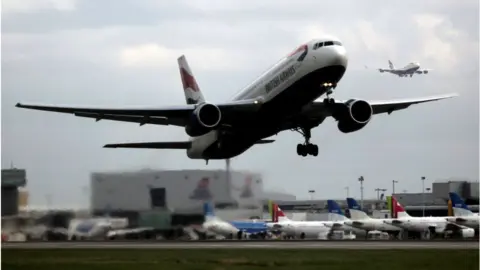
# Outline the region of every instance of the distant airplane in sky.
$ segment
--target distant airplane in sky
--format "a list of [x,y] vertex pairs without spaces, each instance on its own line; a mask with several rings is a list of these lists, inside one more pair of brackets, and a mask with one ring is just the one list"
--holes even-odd
[[[178,57],[178,61],[187,105],[170,107],[136,108],[86,108],[63,106],[52,106],[17,103],[16,107],[73,114],[77,116],[103,120],[134,122],[140,124],[171,125],[183,127],[191,139],[182,141],[106,144],[107,148],[185,149],[190,159],[203,159],[207,161],[211,159],[228,159],[241,154],[256,144],[271,143],[275,141],[264,139],[286,130],[298,131],[304,138],[304,142],[297,145],[297,154],[303,156],[312,155],[317,157],[319,150],[317,145],[311,143],[311,130],[319,125],[328,117],[333,117],[338,123],[338,129],[344,133],[350,133],[361,129],[368,124],[373,115],[404,109],[413,104],[433,101],[452,97],[457,95],[448,95],[400,100],[380,101],[367,101],[353,98],[345,101],[337,101],[330,97],[346,70],[348,62],[346,50],[337,38],[325,36],[302,45],[283,58],[257,79],[243,89],[228,102],[214,104],[206,101],[184,56]],[[315,101],[323,95],[327,95],[323,101]]]
[[402,68],[396,68],[390,60],[388,60],[389,65],[389,69],[378,68],[378,69],[381,73],[386,72],[388,72],[396,75],[400,77],[407,77],[408,75],[411,77],[415,74],[428,74],[428,72],[432,70],[430,69],[420,69],[420,64],[417,62],[412,62],[408,64]]

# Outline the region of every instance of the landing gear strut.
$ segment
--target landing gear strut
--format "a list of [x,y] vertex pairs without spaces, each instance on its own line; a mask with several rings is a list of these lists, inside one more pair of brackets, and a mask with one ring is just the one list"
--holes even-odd
[[308,155],[318,156],[318,146],[310,143],[311,133],[311,129],[309,128],[299,128],[301,129],[296,129],[296,131],[303,135],[305,139],[305,143],[303,144],[298,144],[297,147],[297,154],[304,157]]
[[324,84],[324,87],[327,87],[326,96],[325,100],[324,98],[324,103],[327,105],[334,104],[335,102],[334,98],[331,98],[330,96],[333,92],[333,88],[334,90],[336,85],[334,84],[328,83],[330,84]]

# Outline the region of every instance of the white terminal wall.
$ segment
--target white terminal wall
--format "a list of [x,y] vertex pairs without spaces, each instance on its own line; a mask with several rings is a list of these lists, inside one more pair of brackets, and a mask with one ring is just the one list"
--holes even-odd
[[[131,172],[91,173],[91,210],[120,210],[141,211],[151,209],[150,188],[166,188],[166,207],[173,210],[202,209],[203,202],[209,200],[215,203],[236,203],[242,207],[251,206],[260,206],[260,201],[263,196],[263,183],[261,174],[247,172],[231,171],[230,180],[225,171],[217,170],[194,170],[168,171],[142,170]],[[199,188],[202,179],[208,179],[207,188]]]

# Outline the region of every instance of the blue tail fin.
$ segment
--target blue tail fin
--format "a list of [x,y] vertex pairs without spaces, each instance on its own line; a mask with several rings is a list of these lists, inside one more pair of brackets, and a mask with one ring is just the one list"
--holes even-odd
[[210,202],[205,202],[204,205],[204,215],[208,217],[213,217],[215,216],[213,204]]
[[362,211],[361,207],[360,206],[354,198],[347,198],[347,204],[349,209],[352,209]]
[[338,214],[344,216],[346,215],[344,213],[336,201],[332,200],[327,200],[328,212],[331,213]]
[[452,206],[456,208],[461,208],[466,210],[470,210],[467,205],[466,205],[464,201],[458,194],[454,192],[450,192],[449,195],[452,202]]

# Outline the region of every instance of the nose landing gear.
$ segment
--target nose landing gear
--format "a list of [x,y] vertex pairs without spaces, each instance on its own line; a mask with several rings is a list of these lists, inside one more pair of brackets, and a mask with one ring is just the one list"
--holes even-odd
[[315,144],[310,143],[311,133],[311,129],[309,128],[301,128],[294,131],[296,131],[303,135],[305,139],[305,143],[303,144],[298,144],[297,147],[297,154],[304,157],[308,155],[317,156],[318,154],[318,146]]

